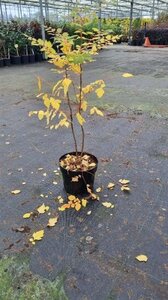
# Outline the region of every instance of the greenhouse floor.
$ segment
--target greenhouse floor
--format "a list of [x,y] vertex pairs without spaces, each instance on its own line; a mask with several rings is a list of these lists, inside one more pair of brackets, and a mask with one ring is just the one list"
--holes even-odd
[[[1,175],[1,215],[0,248],[1,252],[0,273],[0,300],[29,300],[33,299],[58,300],[66,299],[75,300],[163,300],[168,299],[167,259],[168,236],[167,232],[168,224],[167,214],[168,206],[168,133],[168,49],[146,49],[142,47],[133,47],[119,45],[105,49],[96,57],[97,61],[85,67],[86,82],[104,78],[107,85],[105,95],[101,101],[91,97],[90,102],[104,108],[105,118],[90,117],[86,125],[86,150],[96,155],[100,161],[95,182],[95,188],[102,187],[102,191],[99,195],[100,201],[94,201],[78,212],[71,210],[59,213],[58,223],[52,228],[46,228],[47,220],[55,214],[56,209],[59,205],[56,198],[60,195],[65,199],[61,177],[58,167],[58,159],[64,153],[72,150],[72,141],[69,137],[69,130],[65,129],[55,131],[47,130],[44,123],[38,121],[35,117],[29,118],[27,112],[41,108],[40,101],[33,96],[37,93],[35,76],[44,77],[44,84],[49,80],[51,84],[58,75],[50,72],[51,65],[46,62],[32,65],[6,68],[0,70],[0,92],[1,114],[0,123],[1,153],[0,157]],[[23,219],[23,214],[34,210],[43,203],[50,207],[50,216],[46,213],[32,219]],[[29,241],[32,233],[41,229],[45,230],[44,238],[33,246]],[[126,194],[121,189],[118,179],[129,179],[131,192]],[[114,208],[103,207],[100,202],[110,201],[114,204]],[[147,262],[141,262],[136,259],[141,253],[148,258]],[[114,190],[106,189],[109,182],[115,182]],[[135,76],[129,78],[123,78],[122,73],[131,73]],[[10,192],[16,190],[21,190],[16,196]]]

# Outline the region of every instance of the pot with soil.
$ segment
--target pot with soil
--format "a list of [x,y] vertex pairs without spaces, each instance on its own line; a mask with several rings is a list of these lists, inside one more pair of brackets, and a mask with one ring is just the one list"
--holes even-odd
[[62,174],[65,191],[70,194],[75,195],[82,195],[88,193],[88,186],[92,191],[93,189],[94,181],[96,170],[97,170],[98,162],[97,158],[93,155],[89,153],[85,153],[81,154],[80,152],[76,153],[77,152],[71,152],[61,156],[59,160],[60,168]]

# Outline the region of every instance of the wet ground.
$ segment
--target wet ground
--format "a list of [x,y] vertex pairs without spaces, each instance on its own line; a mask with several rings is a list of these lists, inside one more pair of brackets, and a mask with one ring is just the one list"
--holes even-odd
[[[5,282],[0,293],[3,300],[20,299],[32,299],[29,293],[22,293],[25,287],[24,276],[33,283],[32,277],[42,281],[49,279],[44,285],[40,284],[32,289],[36,299],[109,300],[145,299],[162,300],[168,299],[168,234],[167,210],[168,178],[168,132],[168,76],[167,49],[147,49],[120,45],[102,51],[96,62],[86,67],[86,82],[100,78],[105,80],[107,84],[105,99],[98,103],[105,111],[105,118],[89,118],[86,127],[86,145],[85,150],[96,155],[100,161],[95,182],[95,188],[102,186],[99,202],[92,202],[85,208],[77,212],[70,210],[61,213],[57,225],[51,229],[45,228],[49,217],[47,213],[33,220],[23,220],[22,215],[26,212],[31,211],[43,203],[50,206],[50,212],[53,217],[58,206],[57,196],[61,194],[65,198],[61,176],[57,170],[59,157],[64,153],[72,150],[72,141],[69,135],[69,130],[64,129],[53,132],[46,129],[44,124],[33,118],[28,118],[28,112],[41,108],[40,101],[35,99],[34,94],[37,90],[35,76],[39,75],[52,83],[57,76],[49,73],[50,65],[45,63],[28,66],[6,68],[0,71],[1,133],[1,154],[0,158],[1,174],[1,215],[0,248],[2,255],[1,266],[1,277],[6,272],[12,273],[14,282],[19,276],[19,289],[14,287],[5,299]],[[41,229],[45,229],[44,239],[32,247],[28,241],[31,233]],[[50,284],[63,277],[63,288],[61,283],[61,292],[48,294],[45,284],[54,289]],[[131,192],[128,194],[121,191],[117,180],[122,178],[130,179]],[[11,260],[6,268],[4,255],[20,260],[15,269],[8,265],[15,265]],[[134,258],[141,253],[148,257],[147,263],[139,262]],[[115,206],[112,210],[101,205],[102,201],[111,201]],[[112,191],[107,189],[108,182],[115,182],[117,187]],[[128,71],[136,76],[132,78],[124,78],[120,75]],[[20,274],[20,268],[24,265],[22,256],[26,257],[27,268]],[[27,233],[15,232],[22,226],[27,226]],[[22,191],[19,195],[12,195],[11,191],[18,189]],[[91,104],[96,103],[96,99],[91,97]],[[44,286],[41,292],[38,286]]]

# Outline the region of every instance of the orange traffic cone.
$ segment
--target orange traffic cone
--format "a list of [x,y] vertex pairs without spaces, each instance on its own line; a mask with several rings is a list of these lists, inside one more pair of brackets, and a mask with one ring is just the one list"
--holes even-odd
[[150,47],[151,45],[150,41],[148,37],[146,37],[145,40],[144,47]]

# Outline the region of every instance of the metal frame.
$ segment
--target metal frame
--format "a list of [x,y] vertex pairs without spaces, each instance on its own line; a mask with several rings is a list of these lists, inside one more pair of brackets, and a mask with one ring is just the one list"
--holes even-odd
[[13,11],[17,11],[16,16],[21,19],[25,19],[25,11],[26,13],[26,18],[30,20],[35,18],[40,20],[42,27],[42,35],[45,39],[44,19],[50,21],[51,16],[55,14],[55,21],[58,21],[58,17],[60,16],[60,18],[64,15],[69,21],[70,11],[77,6],[82,9],[85,8],[89,8],[89,11],[93,11],[97,14],[99,21],[99,29],[101,29],[101,19],[108,17],[115,17],[122,18],[127,17],[130,19],[129,38],[131,37],[132,27],[132,22],[133,18],[138,17],[140,18],[145,17],[150,17],[154,19],[160,12],[164,11],[168,11],[168,0],[103,0],[0,0],[0,21],[3,22],[7,21],[14,17],[11,13]]

